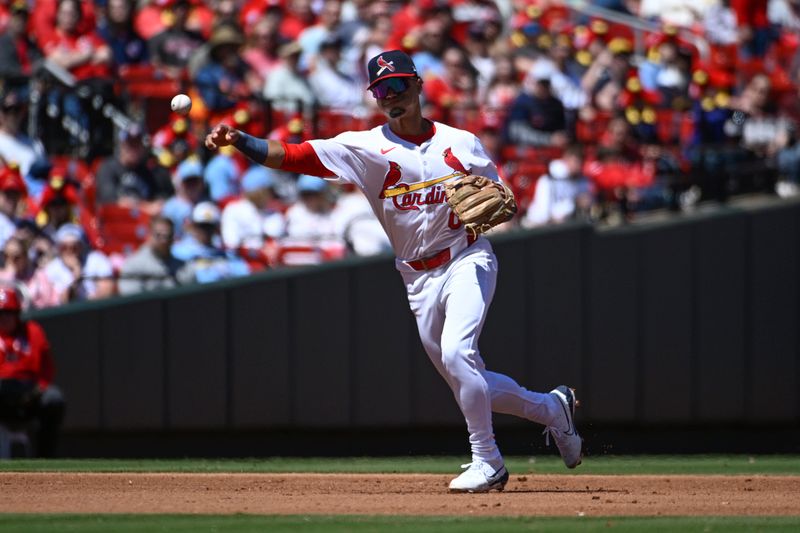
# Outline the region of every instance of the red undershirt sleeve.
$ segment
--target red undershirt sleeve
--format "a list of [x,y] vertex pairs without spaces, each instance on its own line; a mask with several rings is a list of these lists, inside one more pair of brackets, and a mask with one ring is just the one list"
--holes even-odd
[[285,153],[284,159],[280,166],[281,170],[321,177],[328,177],[335,176],[335,173],[326,168],[321,161],[310,143],[306,142],[299,144],[290,144],[282,142]]

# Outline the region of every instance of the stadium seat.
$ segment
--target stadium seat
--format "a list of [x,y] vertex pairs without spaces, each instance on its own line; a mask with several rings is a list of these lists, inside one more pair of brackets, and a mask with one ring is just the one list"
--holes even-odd
[[124,65],[119,68],[119,79],[128,95],[135,98],[143,98],[170,99],[176,94],[182,92],[182,81],[165,75],[151,64],[139,64],[137,65]]
[[150,216],[146,213],[139,209],[110,204],[97,207],[97,223],[101,239],[101,250],[107,254],[118,253],[128,255],[137,249],[147,238]]
[[318,264],[328,261],[344,258],[347,251],[344,243],[334,241],[316,243],[305,243],[299,242],[283,243],[279,244],[277,255],[278,264],[284,266],[296,266]]

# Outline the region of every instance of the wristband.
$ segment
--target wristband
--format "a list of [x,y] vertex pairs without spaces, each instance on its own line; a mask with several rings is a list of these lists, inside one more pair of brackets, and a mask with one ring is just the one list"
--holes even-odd
[[268,144],[267,140],[254,137],[246,133],[240,131],[239,138],[234,142],[234,146],[241,152],[256,163],[260,164],[264,164],[268,155]]

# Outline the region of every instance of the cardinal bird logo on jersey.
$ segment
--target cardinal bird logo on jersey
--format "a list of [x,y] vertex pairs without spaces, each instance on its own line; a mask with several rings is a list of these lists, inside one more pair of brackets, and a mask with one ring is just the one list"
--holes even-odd
[[444,161],[449,167],[458,172],[461,172],[466,175],[470,173],[463,165],[460,161],[452,152],[451,147],[447,147],[443,153]]
[[394,62],[390,61],[388,62],[384,60],[382,56],[379,56],[377,60],[377,65],[380,67],[376,74],[376,77],[380,77],[384,70],[388,70],[391,72],[395,72]]
[[389,169],[386,175],[379,198],[382,199],[386,198],[386,190],[402,188],[407,190],[409,186],[403,183],[399,183],[402,177],[401,166],[397,163],[393,161],[389,161]]

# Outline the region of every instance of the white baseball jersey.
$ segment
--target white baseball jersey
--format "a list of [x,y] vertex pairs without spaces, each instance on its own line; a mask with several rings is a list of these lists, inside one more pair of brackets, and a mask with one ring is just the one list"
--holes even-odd
[[[519,386],[512,378],[486,370],[478,348],[478,338],[494,293],[497,271],[497,261],[487,240],[481,239],[467,249],[467,236],[463,225],[452,212],[446,201],[445,183],[462,175],[472,173],[499,180],[496,168],[475,135],[436,122],[433,136],[418,146],[395,135],[387,125],[362,132],[346,132],[332,139],[309,141],[323,165],[341,179],[359,187],[365,195],[386,233],[397,257],[396,266],[401,272],[423,345],[431,361],[450,386],[466,420],[474,461],[484,461],[497,471],[502,465],[502,458],[495,441],[492,423],[492,409],[547,424],[551,423],[562,408],[552,395],[532,392]],[[452,260],[436,269],[418,271],[403,262],[427,258],[445,249],[450,249]]]
[[497,170],[477,138],[471,133],[436,122],[432,138],[418,146],[399,137],[386,125],[361,132],[345,132],[331,139],[309,141],[324,166],[344,181],[356,185],[362,190],[387,234],[395,254],[400,261],[409,261],[430,256],[465,241],[465,229],[446,203],[444,183],[468,173],[483,175],[499,181]]

